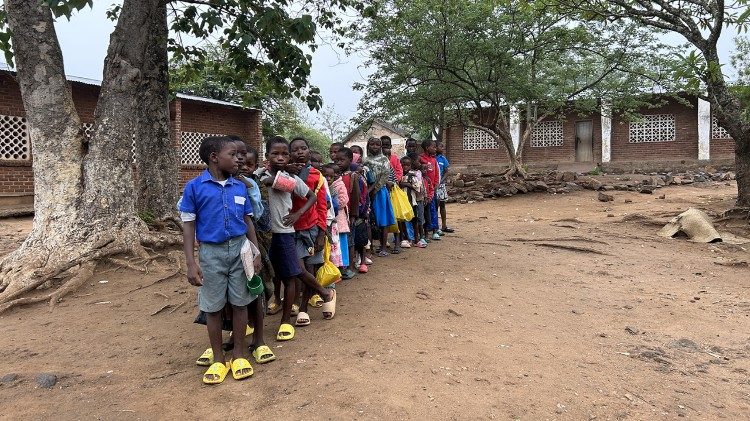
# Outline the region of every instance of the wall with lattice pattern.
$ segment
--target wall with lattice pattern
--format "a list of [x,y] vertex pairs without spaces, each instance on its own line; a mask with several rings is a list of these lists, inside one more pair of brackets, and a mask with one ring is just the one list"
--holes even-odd
[[204,138],[212,136],[226,136],[222,134],[212,134],[196,132],[181,132],[181,163],[184,165],[199,165],[204,164],[199,155],[200,144]]
[[676,132],[675,114],[659,114],[657,115],[644,115],[642,121],[630,122],[629,127],[629,143],[635,143],[658,142],[674,141]]
[[531,142],[531,147],[536,147],[540,148],[547,147],[556,147],[563,146],[564,139],[563,132],[563,121],[544,121],[539,123],[532,129]]
[[30,161],[30,140],[26,117],[4,115],[0,115],[0,159],[12,161]]
[[727,130],[722,127],[718,124],[718,119],[714,116],[711,120],[711,139],[731,139],[731,137],[727,131]]
[[499,149],[499,144],[493,137],[486,132],[475,128],[470,127],[465,129],[463,135],[463,150],[474,150],[495,149]]

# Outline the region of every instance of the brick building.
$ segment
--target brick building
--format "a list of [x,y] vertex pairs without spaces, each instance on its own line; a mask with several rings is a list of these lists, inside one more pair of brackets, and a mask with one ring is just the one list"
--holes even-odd
[[[524,146],[523,163],[533,167],[553,167],[561,164],[590,163],[592,168],[597,165],[608,167],[637,167],[656,168],[673,164],[696,164],[700,162],[734,163],[734,142],[711,114],[710,103],[694,97],[684,97],[689,105],[674,99],[666,99],[663,105],[656,108],[644,108],[637,111],[643,118],[631,122],[622,115],[611,113],[604,107],[595,113],[583,115],[573,112],[566,113],[560,118],[543,121],[535,127],[530,140]],[[452,163],[461,166],[498,166],[507,164],[507,151],[486,133],[476,129],[458,125],[445,128],[447,154]],[[511,118],[510,132],[517,149],[525,126],[515,113]]]
[[361,146],[366,156],[367,152],[367,140],[371,137],[380,137],[386,135],[390,137],[392,142],[392,153],[398,156],[403,156],[405,153],[405,141],[407,137],[407,133],[403,130],[389,123],[379,119],[370,119],[352,131],[343,138],[342,142],[345,146],[349,147],[353,145]]
[[[181,151],[181,167],[179,173],[180,186],[196,175],[205,168],[198,155],[198,148],[202,139],[210,135],[238,135],[247,141],[252,147],[259,148],[262,140],[262,110],[244,108],[236,104],[188,95],[179,94],[169,103],[172,144]],[[19,87],[12,72],[0,70],[0,203],[33,203],[33,174],[32,169],[33,153]],[[99,93],[99,81],[68,76],[73,99],[83,125],[84,132],[88,133],[93,127],[93,117]]]

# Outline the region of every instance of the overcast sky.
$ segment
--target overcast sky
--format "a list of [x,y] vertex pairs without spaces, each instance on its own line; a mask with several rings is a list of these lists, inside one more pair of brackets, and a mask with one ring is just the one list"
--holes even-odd
[[[105,13],[112,1],[104,1],[98,0],[92,10],[87,8],[75,15],[70,22],[63,19],[55,25],[64,55],[66,74],[102,80],[103,61],[114,24],[107,19]],[[348,57],[331,46],[323,46],[314,53],[311,82],[320,88],[326,105],[333,106],[337,113],[348,120],[356,113],[356,107],[361,94],[351,88],[353,83],[363,81],[368,72],[362,65],[364,59],[362,55]],[[734,33],[726,30],[720,44],[721,61],[728,64],[730,51],[733,46]],[[683,42],[679,36],[669,37],[676,42]]]

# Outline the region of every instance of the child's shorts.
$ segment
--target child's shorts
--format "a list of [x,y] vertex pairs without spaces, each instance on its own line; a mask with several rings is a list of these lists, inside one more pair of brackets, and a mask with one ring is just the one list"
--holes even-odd
[[241,247],[246,238],[243,234],[220,244],[201,243],[199,250],[199,259],[200,267],[203,273],[203,286],[199,288],[199,309],[207,313],[213,313],[222,310],[227,302],[235,306],[245,306],[252,302],[256,297],[250,293],[247,287],[247,280],[240,255]]
[[319,226],[314,226],[308,230],[298,231],[293,235],[295,236],[296,252],[298,259],[303,259],[307,265],[317,265],[323,263],[323,254],[322,250],[311,255],[309,251],[315,248],[316,239],[320,231]]
[[425,221],[424,204],[422,201],[418,201],[416,205],[413,206],[413,209],[415,217],[420,224],[424,224]]
[[271,245],[269,249],[269,255],[276,276],[282,279],[287,279],[299,276],[302,272],[297,254],[295,239],[295,233],[274,233],[272,238]]

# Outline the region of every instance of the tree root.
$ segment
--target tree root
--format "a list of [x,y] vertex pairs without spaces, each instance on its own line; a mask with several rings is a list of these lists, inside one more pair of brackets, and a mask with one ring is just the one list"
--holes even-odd
[[133,270],[145,273],[148,273],[148,270],[145,265],[143,266],[138,266],[127,261],[120,259],[110,257],[107,260],[112,263],[119,266],[127,268]]
[[539,243],[535,242],[534,245],[552,248],[560,249],[577,252],[597,254],[598,255],[609,255],[609,254],[592,249],[588,248],[571,246],[555,244],[551,243]]
[[93,272],[96,264],[93,260],[82,264],[75,276],[67,281],[56,290],[50,293],[35,297],[28,297],[18,298],[14,300],[8,301],[0,305],[0,314],[15,307],[36,303],[44,301],[49,301],[50,310],[52,310],[61,299],[66,295],[76,290],[93,276]]

